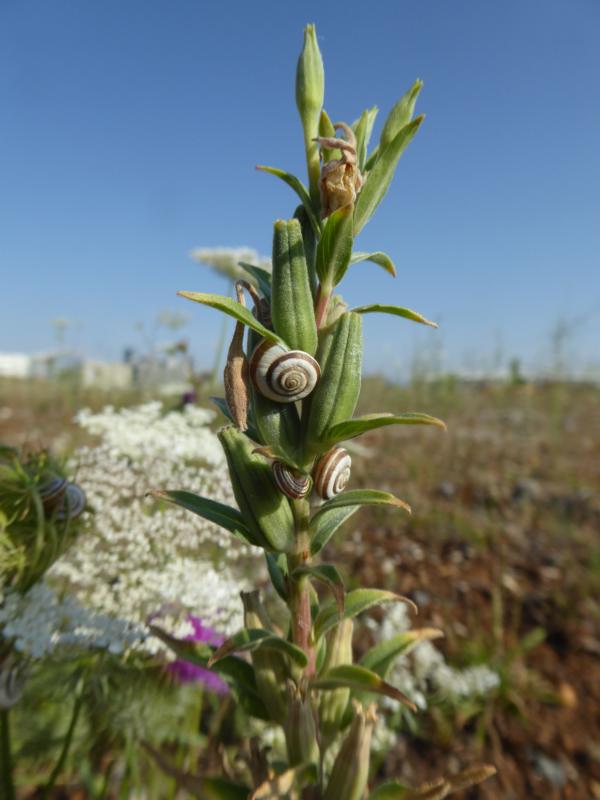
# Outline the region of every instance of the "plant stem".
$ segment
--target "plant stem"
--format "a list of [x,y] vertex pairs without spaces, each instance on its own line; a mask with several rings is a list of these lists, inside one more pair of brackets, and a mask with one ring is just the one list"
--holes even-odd
[[42,800],[50,797],[50,794],[64,766],[72,743],[74,733],[83,703],[81,687],[79,685],[76,691],[76,696],[71,715],[69,726],[64,739],[60,755],[48,780],[42,792]]
[[[304,651],[308,658],[308,664],[306,668],[306,675],[311,676],[315,670],[315,655],[310,638],[312,625],[310,597],[310,583],[305,575],[291,580],[289,605],[292,622],[292,635],[294,643]],[[310,509],[308,499],[293,500],[293,506],[296,529],[296,554],[288,556],[288,564],[290,575],[296,567],[310,562],[310,538],[309,531]]]
[[15,800],[16,796],[13,778],[13,768],[10,737],[9,714],[9,709],[2,709],[0,712],[0,787],[2,790],[2,797],[8,800]]

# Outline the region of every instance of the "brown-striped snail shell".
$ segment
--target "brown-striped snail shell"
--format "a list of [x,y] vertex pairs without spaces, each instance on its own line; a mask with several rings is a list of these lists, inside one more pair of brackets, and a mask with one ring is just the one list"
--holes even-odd
[[84,510],[86,506],[86,496],[83,490],[77,485],[72,483],[68,483],[66,489],[63,503],[56,516],[57,521],[64,521],[68,518],[70,520],[77,518]]
[[59,476],[54,476],[43,482],[39,488],[39,495],[43,505],[44,510],[46,514],[52,514],[62,503],[64,499],[67,486],[67,480]]
[[344,490],[349,480],[351,469],[351,457],[346,449],[339,447],[333,447],[318,460],[313,473],[315,489],[318,495],[325,500],[332,498]]
[[253,351],[250,361],[250,375],[254,384],[261,393],[268,398],[277,402],[286,403],[294,402],[302,399],[310,394],[316,386],[320,377],[320,368],[318,362],[306,352],[299,350],[288,350],[283,346],[265,339]]
[[275,482],[279,489],[287,496],[292,499],[299,499],[307,495],[311,486],[311,481],[310,477],[294,470],[289,467],[281,461],[275,461],[272,465],[272,469]]

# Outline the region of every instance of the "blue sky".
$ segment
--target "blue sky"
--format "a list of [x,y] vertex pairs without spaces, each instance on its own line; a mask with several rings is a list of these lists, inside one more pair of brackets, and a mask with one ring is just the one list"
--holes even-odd
[[418,76],[426,82],[417,108],[428,118],[400,163],[393,187],[356,244],[362,250],[383,249],[395,259],[399,274],[395,282],[375,265],[356,265],[342,287],[350,303],[385,301],[409,306],[442,323],[439,333],[401,320],[371,315],[366,321],[366,366],[399,375],[417,352],[427,359],[442,351],[448,367],[491,363],[497,354],[537,366],[549,358],[551,332],[561,318],[571,322],[567,346],[579,366],[599,362],[600,320],[600,4],[595,0],[454,0],[338,3],[234,2],[222,4],[188,0],[0,0],[0,267],[1,277],[0,350],[38,351],[53,345],[51,318],[65,317],[78,323],[67,338],[90,355],[117,359],[125,345],[140,345],[136,322],[150,323],[162,309],[187,311],[192,319],[185,330],[201,365],[209,365],[220,324],[218,314],[174,297],[177,290],[225,291],[225,282],[189,259],[192,247],[248,245],[269,254],[273,219],[290,216],[296,203],[290,189],[253,168],[263,162],[305,175],[301,132],[294,101],[294,72],[305,23],[315,21],[326,68],[326,106],[333,118],[352,121],[366,106],[379,105],[378,134],[388,109]]

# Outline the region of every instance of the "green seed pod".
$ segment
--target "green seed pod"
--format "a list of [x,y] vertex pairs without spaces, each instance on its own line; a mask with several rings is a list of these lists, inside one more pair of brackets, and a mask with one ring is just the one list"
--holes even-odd
[[307,25],[304,31],[304,45],[298,61],[296,75],[296,102],[303,126],[311,196],[314,200],[318,200],[318,186],[320,167],[318,149],[316,144],[313,140],[318,136],[319,119],[324,97],[324,70],[322,58],[317,41],[315,25]]
[[[251,657],[258,691],[272,719],[278,723],[283,725],[287,717],[287,710],[288,704],[286,690],[286,682],[289,676],[284,657],[279,653],[265,649],[259,649],[251,653]],[[272,627],[269,617],[260,600],[259,591],[241,592],[244,609],[244,624],[247,629],[259,628],[270,631]]]
[[309,692],[297,687],[292,681],[288,681],[287,687],[288,699],[287,717],[284,725],[289,765],[294,766],[305,763],[318,763],[319,754],[314,714]]
[[247,525],[257,541],[267,550],[282,552],[293,552],[295,543],[293,514],[288,500],[275,485],[270,466],[260,455],[253,453],[254,443],[245,435],[233,427],[228,427],[221,430],[218,435],[226,455],[234,494],[241,512]]
[[285,340],[291,349],[298,349],[313,355],[316,351],[318,342],[312,294],[310,284],[300,222],[296,218],[288,221],[279,220],[275,222],[274,230],[272,260],[273,264],[271,314],[275,332]]
[[288,457],[292,463],[296,462],[298,455],[298,443],[300,439],[300,420],[295,403],[278,403],[264,396],[252,386],[252,402],[255,424],[264,444],[280,449],[282,453]]
[[[330,742],[340,730],[350,697],[350,688],[341,688],[321,693],[319,708],[320,730],[326,744]],[[349,619],[342,621],[326,635],[326,655],[321,671],[325,672],[330,668],[344,664],[352,664],[352,648],[353,620]]]
[[295,209],[294,216],[300,223],[305,256],[311,290],[314,299],[318,286],[318,280],[315,267],[316,261],[316,256],[317,242],[311,222],[304,206],[300,205]]
[[356,712],[349,731],[335,760],[323,800],[362,800],[369,776],[369,762],[372,731],[376,720],[375,705],[371,706],[365,711],[361,705],[356,703]]
[[323,330],[317,358],[321,367],[321,378],[310,399],[310,409],[308,418],[307,439],[309,451],[313,454],[324,451],[325,433],[330,427],[338,422],[352,417],[360,393],[362,354],[362,320],[359,314],[352,312],[345,312],[329,327]]

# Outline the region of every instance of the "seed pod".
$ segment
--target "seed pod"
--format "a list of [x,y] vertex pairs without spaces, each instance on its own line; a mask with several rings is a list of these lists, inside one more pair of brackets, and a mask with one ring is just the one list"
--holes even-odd
[[280,403],[290,403],[302,399],[310,394],[316,386],[320,377],[320,368],[318,362],[309,354],[299,350],[287,350],[280,345],[269,341],[265,339],[253,352],[250,361],[250,375],[253,382],[259,391],[268,398]]
[[255,425],[264,443],[273,447],[278,447],[294,463],[297,459],[297,451],[300,438],[300,420],[296,406],[292,403],[284,403],[276,402],[264,396],[257,389],[253,388],[251,394]]
[[310,477],[292,469],[280,461],[275,461],[272,465],[273,475],[278,488],[288,497],[292,499],[300,499],[308,494],[311,484]]
[[84,510],[86,506],[86,496],[83,490],[77,485],[72,483],[68,483],[66,488],[62,505],[56,516],[57,521],[63,521],[67,519],[71,520],[77,518]]
[[323,330],[321,342],[317,354],[317,358],[321,366],[322,376],[310,399],[307,433],[308,448],[312,452],[322,452],[327,430],[336,423],[352,417],[360,393],[362,354],[362,320],[359,314],[352,312],[345,312],[330,326]]
[[274,226],[272,260],[273,264],[272,275],[271,314],[275,332],[285,340],[292,349],[301,350],[313,356],[316,351],[318,342],[312,294],[310,285],[300,222],[296,218],[288,221],[278,220]]
[[59,476],[54,476],[43,482],[39,488],[39,495],[42,502],[45,513],[49,515],[53,513],[63,502],[67,485],[67,480]]
[[[286,683],[288,672],[283,656],[275,651],[264,649],[258,649],[251,653],[257,687],[260,695],[272,719],[280,724],[284,724],[287,717],[287,706]],[[244,626],[249,629],[258,628],[268,630],[272,628],[269,617],[260,600],[259,591],[240,592],[244,608]]]
[[299,205],[294,212],[294,216],[300,223],[305,256],[311,292],[314,298],[317,292],[318,282],[315,267],[317,242],[314,230],[307,212],[303,205]]
[[283,552],[293,552],[295,542],[293,514],[287,499],[276,487],[270,467],[260,455],[253,453],[254,445],[250,439],[233,427],[222,428],[218,435],[226,455],[234,494],[243,517],[257,544],[268,550]]
[[345,448],[339,447],[334,447],[319,459],[313,472],[315,489],[320,497],[325,500],[331,499],[345,489],[350,476],[351,466],[351,456]]
[[365,711],[361,705],[356,703],[355,715],[348,733],[335,760],[323,800],[362,800],[368,780],[372,731],[377,718],[374,704]]
[[288,706],[284,730],[285,734],[289,765],[294,766],[301,764],[318,762],[319,755],[314,714],[309,692],[298,687],[289,679],[287,683]]
[[223,376],[226,401],[233,419],[238,428],[242,431],[247,430],[248,394],[248,364],[243,349],[244,324],[238,322],[235,327],[227,358]]
[[[330,742],[340,730],[348,704],[350,696],[350,688],[341,688],[320,693],[319,711],[320,729],[326,745]],[[342,620],[326,637],[326,655],[321,671],[323,673],[333,667],[345,664],[352,664],[353,655],[352,650],[353,619]]]

